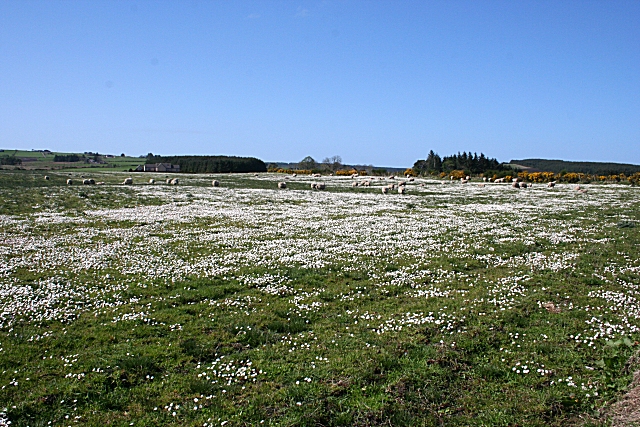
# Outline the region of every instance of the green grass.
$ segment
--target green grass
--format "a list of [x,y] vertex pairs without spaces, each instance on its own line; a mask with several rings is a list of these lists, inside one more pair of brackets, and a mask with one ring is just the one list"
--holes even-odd
[[[2,169],[9,170],[19,169],[26,170],[52,170],[82,172],[89,172],[99,170],[110,170],[127,171],[130,169],[135,169],[138,165],[146,163],[144,158],[125,156],[126,157],[117,156],[108,158],[103,156],[104,164],[88,164],[83,161],[67,163],[65,162],[54,162],[55,155],[59,155],[78,154],[81,158],[84,153],[72,153],[54,152],[48,153],[33,151],[6,149],[0,153],[0,157],[13,155],[23,160],[22,164],[17,166],[3,166]],[[87,158],[91,157],[86,155]]]
[[[278,177],[218,176],[223,188],[212,190],[209,176],[183,177],[180,187],[139,184],[154,175],[135,176],[135,187],[117,185],[129,174],[101,173],[102,186],[65,185],[68,173],[53,172],[47,182],[40,172],[3,171],[0,176],[0,230],[1,283],[0,308],[5,308],[0,333],[0,402],[13,426],[77,425],[241,425],[308,426],[513,426],[586,425],[607,425],[603,411],[627,389],[634,367],[626,363],[637,347],[634,293],[638,277],[639,227],[618,225],[640,220],[640,209],[634,188],[601,187],[614,202],[568,204],[564,207],[532,209],[528,218],[515,221],[516,213],[483,213],[486,197],[448,190],[447,208],[433,201],[440,187],[425,190],[405,200],[344,186],[313,193],[304,182],[293,182],[285,193],[274,190]],[[614,339],[597,338],[592,347],[573,337],[586,334],[591,317],[600,317],[621,330]],[[22,312],[11,312],[19,288],[30,288],[34,295],[60,295],[59,300],[32,312],[27,298]],[[183,220],[154,220],[147,212],[166,207],[185,215],[212,204],[209,214]],[[257,373],[227,382],[213,372],[235,372],[242,366]],[[627,296],[624,305],[588,294],[593,291]],[[221,272],[207,275],[196,265],[210,258]],[[412,234],[432,218],[441,218],[432,233]],[[545,197],[570,198],[573,194],[543,194],[530,203],[547,203]],[[492,204],[514,206],[510,195],[499,195]],[[177,267],[165,276],[150,271]],[[42,221],[54,214],[64,217],[61,221]],[[265,285],[283,286],[279,292],[266,290]],[[366,220],[351,229],[353,221],[366,216]],[[361,213],[358,206],[373,209],[375,213]],[[18,262],[23,257],[41,268]],[[326,261],[321,265],[304,264],[317,259]],[[564,385],[570,376],[577,387]],[[371,237],[366,227],[378,227]],[[556,242],[561,232],[570,237]],[[558,309],[544,309],[548,301]],[[97,216],[99,210],[115,216]]]

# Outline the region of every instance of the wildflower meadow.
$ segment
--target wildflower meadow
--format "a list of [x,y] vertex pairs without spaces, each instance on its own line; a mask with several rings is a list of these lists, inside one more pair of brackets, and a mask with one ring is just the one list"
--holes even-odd
[[[351,176],[260,174],[178,174],[179,185],[166,185],[164,175],[105,172],[52,172],[46,181],[42,171],[1,171],[0,176],[0,426],[259,426],[527,426],[608,425],[616,420],[615,405],[631,388],[640,333],[640,188],[624,183],[591,183],[576,191],[573,184],[536,184],[523,190],[504,184],[417,178],[413,180],[367,177],[371,185],[353,187]],[[382,193],[381,187],[406,180],[406,194]],[[81,185],[87,174],[101,185]],[[311,183],[325,183],[326,190],[312,190]],[[286,179],[287,189],[278,189],[277,183]],[[130,175],[134,185],[120,185]]]

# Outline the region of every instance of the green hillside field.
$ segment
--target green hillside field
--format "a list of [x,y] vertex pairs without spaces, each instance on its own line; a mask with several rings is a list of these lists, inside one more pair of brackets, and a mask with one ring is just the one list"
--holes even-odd
[[[70,170],[79,171],[84,170],[107,169],[119,171],[128,171],[130,168],[135,169],[139,164],[144,164],[145,160],[141,158],[128,156],[116,156],[102,155],[98,156],[99,161],[104,163],[88,163],[88,160],[94,158],[94,156],[82,153],[74,153],[43,151],[30,151],[24,150],[4,149],[0,154],[0,159],[14,156],[22,161],[20,165],[2,165],[0,168],[5,169],[46,170]],[[80,157],[80,161],[76,162],[58,162],[54,161],[56,155],[65,156],[73,155],[74,154]]]

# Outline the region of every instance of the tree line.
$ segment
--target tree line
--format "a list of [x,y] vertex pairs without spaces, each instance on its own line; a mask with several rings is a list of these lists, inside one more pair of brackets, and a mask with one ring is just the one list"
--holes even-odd
[[456,170],[464,171],[468,174],[485,174],[491,172],[503,171],[505,168],[497,159],[486,157],[483,152],[479,155],[476,153],[468,153],[464,152],[442,157],[431,149],[426,159],[416,161],[411,169],[416,173],[421,175],[447,173]]
[[146,158],[146,164],[164,163],[168,163],[180,166],[180,172],[193,173],[229,173],[266,172],[267,168],[265,164],[262,160],[251,157],[221,156],[160,156],[149,153]]
[[309,170],[314,172],[318,172],[335,171],[339,170],[343,167],[342,160],[341,156],[336,155],[331,157],[327,157],[322,160],[322,162],[317,162],[312,156],[307,156],[303,159],[297,164],[298,169],[303,170]]
[[344,164],[340,155],[335,155],[330,157],[326,157],[320,162],[316,161],[313,157],[307,156],[296,163],[271,163],[267,165],[268,172],[285,173],[310,174],[315,173],[334,173],[338,175],[350,175],[354,173],[374,175],[386,175],[388,171],[382,168],[374,168],[373,165],[350,165]]
[[541,171],[548,171],[556,173],[566,173],[570,172],[594,175],[615,175],[619,174],[632,175],[640,171],[640,165],[616,163],[594,162],[581,162],[557,160],[537,159],[526,159],[522,160],[511,160],[512,164],[529,167]]

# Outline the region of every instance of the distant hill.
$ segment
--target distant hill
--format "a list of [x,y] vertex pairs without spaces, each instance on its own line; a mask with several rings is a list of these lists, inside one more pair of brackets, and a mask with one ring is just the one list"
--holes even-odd
[[601,175],[611,175],[623,173],[627,175],[631,175],[640,171],[640,165],[617,163],[595,162],[580,162],[559,160],[537,159],[525,159],[521,160],[512,160],[507,164],[515,168],[523,167],[530,171],[547,171],[556,173],[563,172],[570,172]]
[[48,150],[30,150],[0,149],[0,165],[4,166],[3,169],[53,170],[72,169],[76,171],[81,170],[93,170],[97,168],[107,168],[123,170],[131,169],[144,162],[144,159],[124,155],[118,156],[91,152],[77,153],[55,152]]

